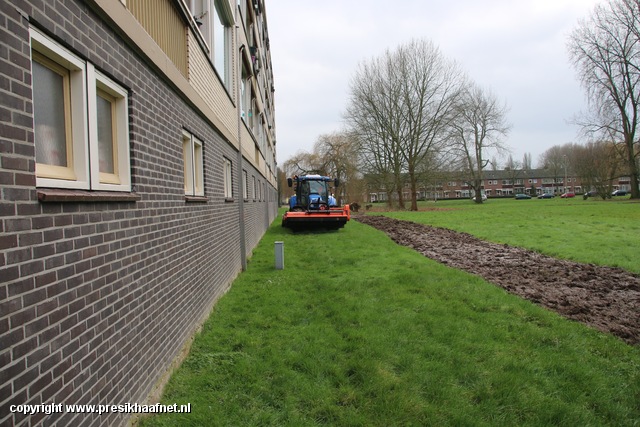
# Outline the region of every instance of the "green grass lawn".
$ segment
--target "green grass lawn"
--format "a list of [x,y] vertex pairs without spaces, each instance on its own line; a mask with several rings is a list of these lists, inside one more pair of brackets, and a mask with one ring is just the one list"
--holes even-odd
[[[352,220],[339,232],[291,234],[276,220],[255,250],[246,270],[219,302],[196,339],[189,356],[172,377],[161,400],[164,404],[192,403],[192,414],[168,414],[142,420],[143,426],[314,426],[467,425],[471,426],[556,425],[594,425],[633,426],[640,422],[640,350],[618,339],[564,319],[473,276],[439,264],[390,241],[383,233]],[[285,270],[274,270],[274,241],[285,242]],[[483,212],[470,207],[475,216]]]
[[582,200],[580,196],[573,199],[517,200],[513,199],[491,199],[479,206],[469,200],[422,202],[419,208],[437,208],[437,210],[410,212],[390,212],[384,214],[392,217],[466,232],[487,240],[523,247],[553,256],[583,262],[624,268],[629,271],[640,273],[640,203],[622,199],[604,201],[597,199]]

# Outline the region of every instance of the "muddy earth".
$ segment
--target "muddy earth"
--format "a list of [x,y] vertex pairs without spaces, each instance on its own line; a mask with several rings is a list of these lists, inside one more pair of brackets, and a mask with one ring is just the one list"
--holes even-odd
[[353,219],[385,232],[396,243],[412,248],[426,256],[443,264],[478,275],[510,292],[554,311],[569,319],[575,320],[616,336],[633,345],[640,345],[640,276],[620,269],[593,265],[558,259],[525,249],[484,241],[465,233],[379,216],[355,215]]

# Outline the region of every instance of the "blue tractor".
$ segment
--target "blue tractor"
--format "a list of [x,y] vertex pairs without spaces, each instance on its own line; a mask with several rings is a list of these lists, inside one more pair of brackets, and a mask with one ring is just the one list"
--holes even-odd
[[289,187],[294,187],[295,195],[289,199],[289,210],[283,215],[282,226],[294,229],[309,229],[322,228],[337,229],[343,227],[350,218],[349,206],[340,207],[330,191],[330,186],[332,182],[336,188],[339,184],[339,180],[327,176],[315,175],[302,175],[287,179]]

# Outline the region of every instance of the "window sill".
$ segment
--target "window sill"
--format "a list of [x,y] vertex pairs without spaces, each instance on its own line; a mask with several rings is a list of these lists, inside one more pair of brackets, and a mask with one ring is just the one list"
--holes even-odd
[[227,203],[231,203],[235,201],[235,199],[231,198],[225,198],[225,202]]
[[195,196],[185,195],[185,202],[194,203],[206,203],[208,202],[208,198],[204,196]]
[[37,189],[38,200],[43,203],[58,202],[135,202],[140,200],[142,197],[134,193],[126,192],[95,191],[77,190],[53,189]]

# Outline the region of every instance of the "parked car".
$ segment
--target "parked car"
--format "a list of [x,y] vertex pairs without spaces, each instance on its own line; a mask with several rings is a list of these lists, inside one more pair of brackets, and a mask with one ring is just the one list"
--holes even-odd
[[598,192],[594,190],[590,191],[584,194],[587,197],[594,197],[598,196]]
[[612,192],[612,196],[625,196],[629,193],[625,190],[614,190],[616,191]]
[[575,197],[575,193],[572,193],[568,192],[563,194],[559,197],[564,198],[571,198]]
[[554,195],[551,193],[543,193],[545,194],[541,194],[536,198],[541,199],[549,199],[554,198]]
[[521,194],[516,194],[515,197],[516,200],[529,199],[531,199],[531,196],[528,195],[523,193],[519,193]]
[[[488,198],[486,194],[482,194],[481,197],[482,201],[486,201],[487,199]],[[473,196],[472,195],[471,200],[475,200],[475,196]]]

